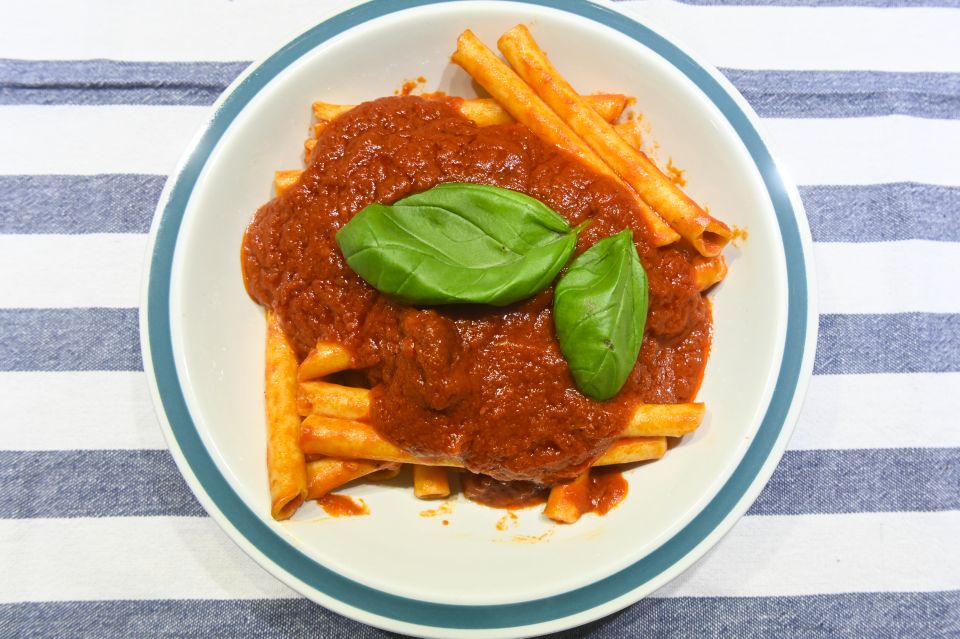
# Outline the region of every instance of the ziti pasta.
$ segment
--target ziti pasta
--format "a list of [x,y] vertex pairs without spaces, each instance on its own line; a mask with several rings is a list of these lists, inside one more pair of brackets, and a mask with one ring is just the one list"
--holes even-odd
[[712,326],[706,291],[726,277],[727,266],[721,252],[730,235],[728,227],[705,212],[643,154],[636,121],[619,122],[631,98],[618,94],[580,95],[552,65],[526,28],[518,25],[498,41],[506,63],[467,30],[459,37],[452,59],[493,97],[468,99],[440,94],[386,97],[355,105],[314,102],[315,121],[305,145],[306,168],[275,173],[275,198],[258,209],[242,241],[243,278],[250,296],[267,308],[267,458],[273,517],[287,519],[305,499],[323,500],[346,482],[388,480],[410,464],[414,494],[423,500],[450,496],[452,472],[469,498],[495,507],[544,503],[546,517],[572,524],[585,512],[605,513],[627,495],[622,466],[661,458],[671,443],[698,428],[706,408],[695,400],[709,351]]

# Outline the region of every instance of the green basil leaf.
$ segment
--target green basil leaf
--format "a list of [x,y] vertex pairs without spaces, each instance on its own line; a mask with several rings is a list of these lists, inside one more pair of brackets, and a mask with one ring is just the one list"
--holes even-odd
[[459,303],[478,303],[505,305],[527,298],[546,288],[565,264],[574,250],[577,232],[561,216],[539,201],[517,192],[492,186],[458,183],[447,183],[398,201],[392,205],[373,204],[364,208],[337,232],[336,239],[350,267],[376,289],[406,303],[424,305]]
[[576,385],[584,395],[599,401],[611,398],[620,390],[635,366],[641,345],[648,308],[648,282],[634,245],[632,232],[628,229],[600,241],[576,258],[556,286],[554,302],[554,319],[560,348],[569,365]]

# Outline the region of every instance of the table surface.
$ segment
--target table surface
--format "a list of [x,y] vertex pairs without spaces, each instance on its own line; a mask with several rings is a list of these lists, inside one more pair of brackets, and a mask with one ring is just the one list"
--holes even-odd
[[[781,463],[755,505],[722,541],[686,573],[648,599],[568,635],[604,637],[644,635],[663,637],[960,636],[960,147],[960,0],[776,0],[659,2],[620,2],[621,9],[668,31],[725,73],[756,109],[787,170],[798,182],[811,225],[819,279],[820,333],[815,372],[798,428]],[[240,0],[145,2],[41,0],[4,6],[0,25],[0,576],[0,636],[385,636],[300,598],[246,557],[201,509],[179,476],[157,427],[139,351],[137,308],[146,235],[163,182],[218,95],[247,64],[336,9],[340,2]]]

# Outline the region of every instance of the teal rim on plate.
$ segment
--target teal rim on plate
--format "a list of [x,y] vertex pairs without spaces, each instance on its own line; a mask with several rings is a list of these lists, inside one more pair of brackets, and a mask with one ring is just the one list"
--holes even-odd
[[622,570],[590,585],[543,599],[500,605],[459,605],[432,603],[398,596],[360,584],[331,571],[293,547],[248,507],[229,485],[204,446],[188,410],[175,365],[170,322],[170,287],[174,250],[183,217],[198,177],[214,148],[235,117],[268,82],[314,47],[353,27],[391,13],[450,0],[397,0],[366,3],[326,20],[284,46],[246,76],[223,101],[168,188],[167,199],[154,226],[155,238],[147,282],[144,336],[145,362],[152,362],[152,371],[163,410],[182,456],[211,501],[240,535],[283,571],[328,596],[354,608],[397,621],[430,627],[468,630],[499,629],[543,623],[584,612],[629,593],[668,570],[706,539],[729,515],[752,486],[782,432],[801,379],[808,326],[808,287],[803,240],[792,200],[771,155],[748,116],[729,93],[706,69],[669,41],[629,17],[608,8],[574,0],[522,0],[527,4],[551,7],[597,22],[628,36],[657,53],[694,82],[733,126],[759,171],[775,211],[784,247],[788,285],[788,315],[784,354],[770,404],[753,441],[734,472],[708,505],[690,522],[651,554]]

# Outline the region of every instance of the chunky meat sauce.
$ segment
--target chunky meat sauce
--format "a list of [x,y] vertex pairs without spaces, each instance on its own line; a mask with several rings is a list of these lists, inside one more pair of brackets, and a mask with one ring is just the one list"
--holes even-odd
[[[669,403],[691,401],[698,387],[709,350],[711,327],[709,306],[695,287],[690,261],[694,253],[684,245],[655,249],[646,243],[646,230],[630,192],[516,124],[480,128],[462,117],[447,101],[414,97],[391,97],[365,103],[336,119],[321,133],[310,164],[296,186],[259,208],[243,239],[242,260],[247,290],[256,301],[276,311],[302,358],[320,338],[349,345],[374,393],[371,423],[387,439],[418,456],[459,457],[468,469],[503,481],[520,480],[548,484],[577,476],[619,435],[635,402]],[[472,182],[514,189],[543,201],[574,224],[593,220],[578,240],[578,253],[605,237],[630,227],[650,282],[650,307],[639,363],[618,396],[604,403],[591,400],[578,393],[556,340],[552,317],[552,289],[507,308],[473,306],[422,308],[400,305],[379,294],[348,268],[335,241],[335,233],[356,213],[372,202],[388,203],[445,182]]]

